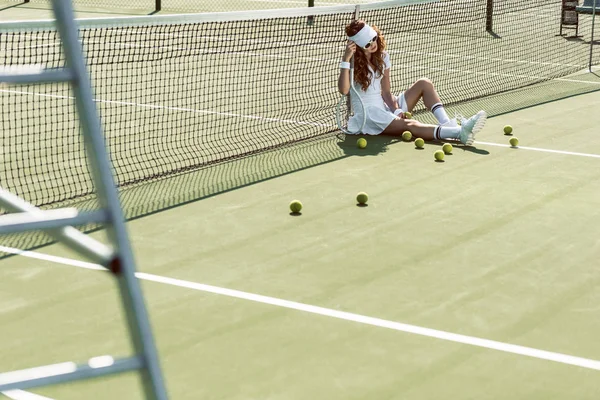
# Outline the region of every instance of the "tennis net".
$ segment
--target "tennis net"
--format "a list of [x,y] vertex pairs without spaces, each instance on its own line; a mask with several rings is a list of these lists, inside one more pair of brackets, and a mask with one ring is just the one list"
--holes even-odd
[[[79,20],[80,34],[118,185],[122,187],[240,157],[335,132],[338,65],[345,45],[344,26],[354,18],[355,6],[336,6],[262,12],[228,13]],[[521,0],[498,1],[492,32],[486,30],[489,18],[489,0],[432,0],[423,2],[391,2],[360,5],[360,17],[384,31],[392,61],[392,89],[399,93],[421,76],[432,79],[447,106],[562,78],[587,67],[590,53],[591,17],[581,16],[578,39],[558,36],[562,0],[534,1],[528,9]],[[67,84],[51,84],[0,88],[0,181],[2,186],[40,207],[93,195],[94,191],[89,175],[72,94]],[[39,65],[56,69],[64,64],[58,35],[50,21],[31,23],[0,23],[0,66]],[[589,91],[599,88],[590,82]]]

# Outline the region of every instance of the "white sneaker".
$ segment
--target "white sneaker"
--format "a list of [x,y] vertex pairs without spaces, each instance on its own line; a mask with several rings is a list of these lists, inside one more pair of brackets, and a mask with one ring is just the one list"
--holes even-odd
[[451,119],[442,126],[454,127],[458,127],[459,125],[458,120],[457,118],[453,118]]
[[484,126],[487,118],[487,115],[485,111],[481,110],[470,118],[466,119],[461,117],[461,131],[459,137],[459,139],[462,144],[470,146],[474,142],[475,136]]

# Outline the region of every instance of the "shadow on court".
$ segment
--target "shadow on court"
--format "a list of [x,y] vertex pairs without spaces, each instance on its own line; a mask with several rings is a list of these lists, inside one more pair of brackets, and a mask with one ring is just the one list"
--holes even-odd
[[[388,145],[402,141],[399,138],[391,136],[385,136],[379,135],[375,136],[369,135],[346,135],[337,142],[337,144],[346,156],[375,156],[388,151]],[[361,138],[367,139],[367,147],[362,149],[357,146],[357,141]]]
[[[369,135],[345,135],[345,138],[339,140],[337,144],[346,156],[375,156],[387,152],[390,145],[401,143],[415,147],[414,140],[409,143],[404,142],[401,138],[394,136],[389,136],[379,135],[375,136]],[[484,155],[490,154],[488,150],[478,148],[474,146],[464,146],[456,141],[448,141],[454,148],[453,153],[462,152],[470,152],[475,154]],[[427,146],[437,146],[441,149],[445,141],[426,141]],[[357,140],[364,137],[367,141],[367,147],[363,149],[357,147]]]
[[461,144],[457,141],[428,141],[426,145],[433,146],[437,146],[441,149],[444,144],[448,143],[452,144],[453,148],[453,154],[460,152],[469,152],[480,155],[490,155],[489,151],[481,148],[477,148],[475,145],[469,146],[465,146]]

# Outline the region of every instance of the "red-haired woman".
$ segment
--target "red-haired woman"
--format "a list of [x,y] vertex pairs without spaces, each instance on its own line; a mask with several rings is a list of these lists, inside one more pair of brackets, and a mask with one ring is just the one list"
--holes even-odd
[[[390,68],[391,64],[389,54],[385,51],[386,45],[384,37],[377,27],[371,27],[361,20],[355,20],[347,26],[345,30],[349,40],[340,67],[338,87],[341,94],[348,94],[350,87],[349,61],[354,55],[354,84],[363,102],[366,115],[366,122],[362,130],[364,134],[400,135],[408,129],[414,136],[429,140],[441,140],[453,138],[466,145],[472,145],[476,133],[482,129],[487,117],[485,111],[480,111],[469,119],[461,118],[460,127],[456,120],[449,118],[431,81],[424,78],[420,79],[397,97],[391,94]],[[440,125],[430,125],[404,118],[404,111],[411,112],[421,98],[428,109],[432,111]],[[350,129],[355,130],[362,116],[354,115],[348,123]],[[359,99],[352,99],[353,103]]]

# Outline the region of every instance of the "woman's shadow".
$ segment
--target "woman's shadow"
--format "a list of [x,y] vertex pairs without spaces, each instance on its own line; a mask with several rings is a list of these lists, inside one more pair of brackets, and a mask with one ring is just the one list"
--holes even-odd
[[[388,146],[396,143],[403,142],[402,138],[396,136],[378,135],[347,135],[339,134],[337,144],[343,151],[346,156],[375,156],[388,151]],[[444,142],[450,142],[454,147],[455,152],[464,151],[482,155],[489,155],[488,151],[484,149],[479,149],[474,146],[464,146],[453,140],[451,141],[427,141],[426,144],[430,146],[435,146],[441,149]],[[361,138],[367,139],[367,146],[364,148],[358,148],[357,141]],[[414,139],[410,143],[414,148]]]
[[[399,137],[379,135],[349,135],[339,134],[337,145],[342,149],[345,155],[352,156],[375,156],[381,153],[385,153],[388,149],[388,145],[402,141]],[[364,138],[367,142],[367,146],[364,148],[359,148],[357,142],[360,138]]]

